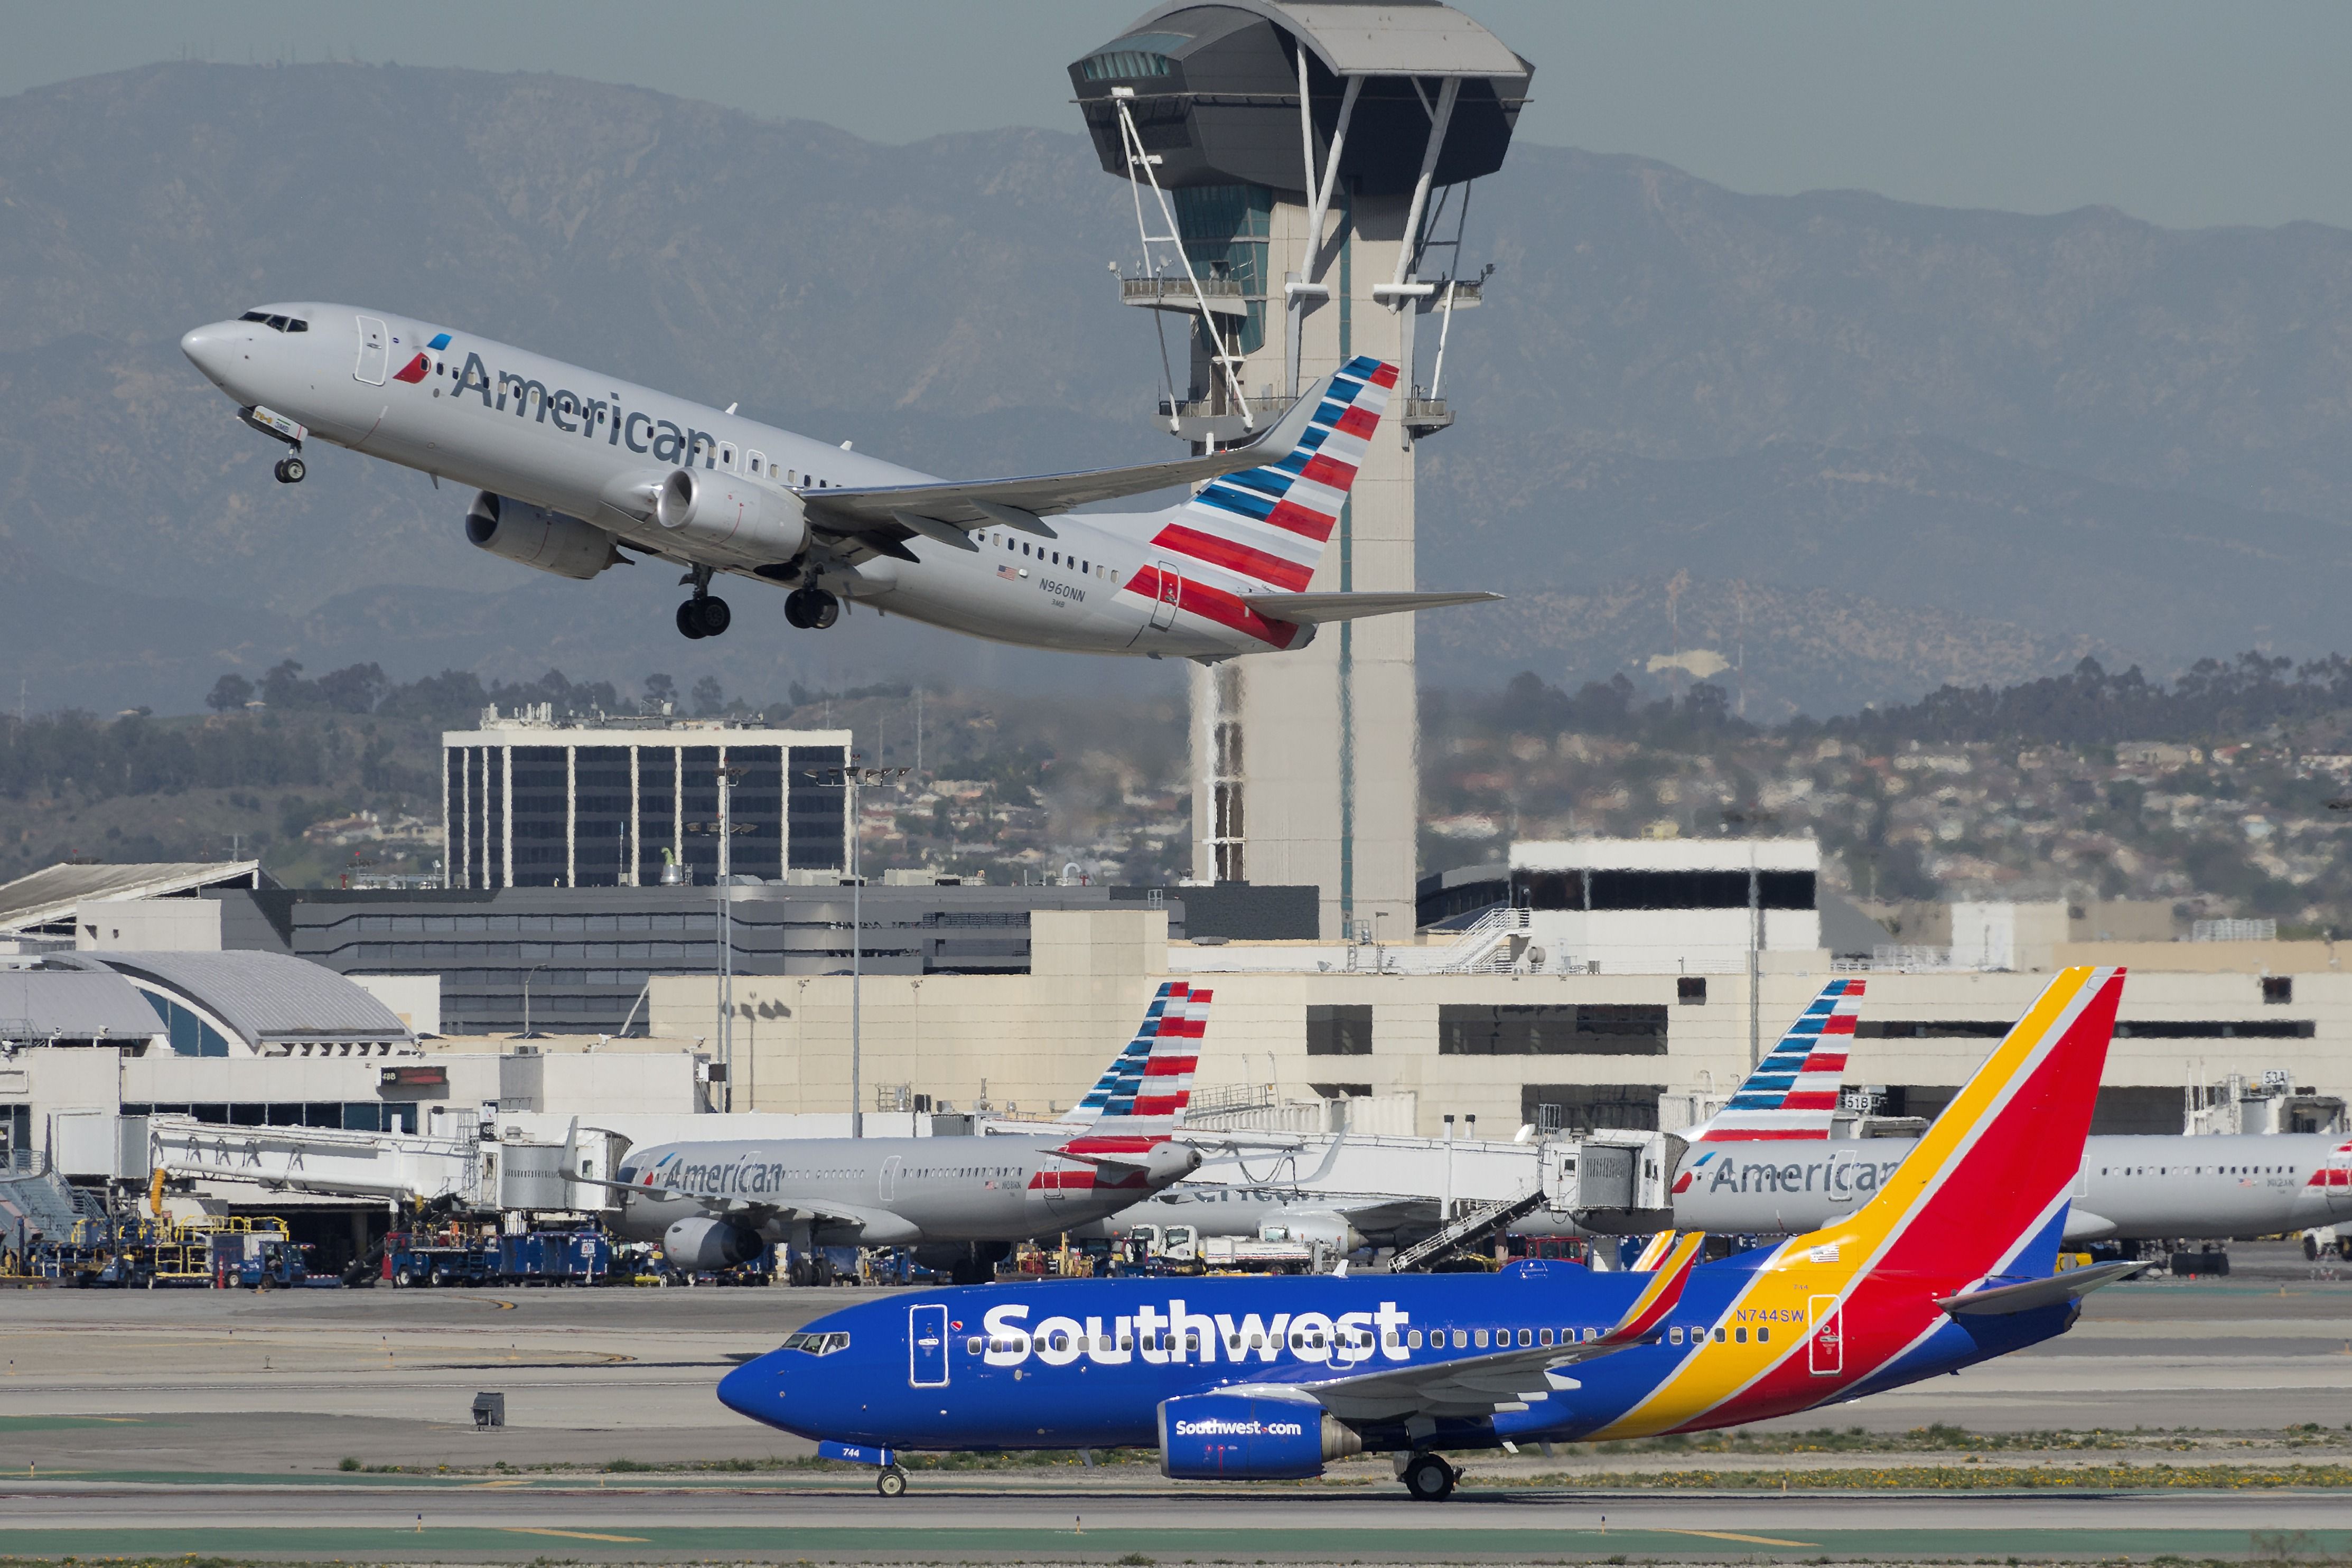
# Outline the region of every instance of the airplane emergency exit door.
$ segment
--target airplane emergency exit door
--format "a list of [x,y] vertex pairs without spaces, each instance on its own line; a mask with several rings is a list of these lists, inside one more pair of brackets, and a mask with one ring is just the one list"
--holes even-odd
[[937,1387],[946,1385],[949,1380],[948,1310],[944,1305],[916,1305],[909,1308],[909,1382],[915,1387]]

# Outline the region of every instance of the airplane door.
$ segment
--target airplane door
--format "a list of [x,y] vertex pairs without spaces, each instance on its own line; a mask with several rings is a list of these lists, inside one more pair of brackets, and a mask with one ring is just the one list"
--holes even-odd
[[1809,1314],[1812,1328],[1810,1348],[1809,1372],[1814,1375],[1836,1375],[1843,1373],[1843,1342],[1839,1298],[1833,1295],[1818,1295],[1809,1298]]
[[1157,563],[1158,594],[1150,616],[1150,627],[1164,630],[1171,627],[1181,599],[1181,575],[1174,563],[1163,560]]
[[943,1387],[949,1383],[948,1310],[946,1305],[916,1305],[909,1308],[909,1382],[915,1387]]
[[381,386],[385,383],[388,359],[387,330],[384,322],[378,319],[360,315],[357,321],[359,342],[358,356],[354,373],[355,379],[368,384]]
[[2352,1214],[2352,1143],[2334,1150],[2319,1173],[2318,1179],[2326,1183],[2326,1205],[2331,1215]]
[[888,1204],[894,1201],[896,1184],[902,1163],[901,1157],[894,1155],[887,1158],[883,1163],[878,1176],[878,1197],[882,1203]]

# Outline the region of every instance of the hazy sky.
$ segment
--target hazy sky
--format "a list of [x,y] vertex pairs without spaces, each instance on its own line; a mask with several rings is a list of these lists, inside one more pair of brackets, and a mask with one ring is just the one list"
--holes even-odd
[[[2169,0],[1990,0],[1945,6],[1853,0],[1458,0],[1538,68],[1523,140],[1654,156],[1738,190],[1774,193],[1849,186],[1927,203],[2047,212],[2102,203],[2166,225],[2271,224],[2306,218],[2352,227],[2352,101],[2340,79],[2352,52],[2352,5],[2274,0],[2254,6]],[[289,4],[285,0],[116,0],[72,5],[0,0],[0,94],[190,53],[224,61],[338,58],[559,72],[643,86],[774,116],[811,117],[887,142],[1019,123],[1076,130],[1063,67],[1143,11],[1140,0],[708,0],[682,6],[572,0],[548,5],[469,0]]]

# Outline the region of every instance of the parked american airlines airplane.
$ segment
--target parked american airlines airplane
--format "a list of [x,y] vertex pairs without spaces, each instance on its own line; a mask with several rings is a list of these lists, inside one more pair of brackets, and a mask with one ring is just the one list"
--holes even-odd
[[694,1270],[725,1268],[756,1258],[767,1243],[909,1247],[926,1267],[951,1268],[960,1282],[989,1278],[1013,1240],[1071,1230],[1146,1197],[1195,1170],[1201,1152],[1173,1140],[1186,1106],[1213,993],[1163,982],[1138,1030],[1091,1089],[1051,1131],[1032,1135],[696,1142],[631,1150],[612,1182],[572,1178],[614,1190],[622,1202],[614,1228],[636,1240],[659,1240],[672,1267]]
[[[246,424],[291,447],[275,469],[281,483],[304,478],[303,444],[313,437],[478,488],[465,526],[475,545],[525,566],[583,581],[646,555],[686,568],[677,626],[689,638],[720,635],[732,618],[711,579],[727,574],[785,587],[784,617],[796,627],[832,626],[846,600],[978,637],[1047,649],[1212,661],[1306,646],[1321,623],[1496,599],[1493,593],[1306,593],[1397,376],[1396,367],[1363,356],[1348,361],[1252,442],[1220,452],[1124,468],[951,482],[836,447],[437,324],[341,305],[271,304],[184,334],[187,358],[236,403]],[[1059,516],[1080,504],[1207,481],[1189,500],[1154,512]]]

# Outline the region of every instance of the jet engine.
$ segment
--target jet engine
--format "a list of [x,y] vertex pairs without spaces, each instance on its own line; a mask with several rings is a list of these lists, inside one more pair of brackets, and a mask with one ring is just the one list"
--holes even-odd
[[473,544],[502,558],[539,570],[579,580],[592,579],[609,566],[623,562],[609,533],[582,520],[484,490],[476,496],[466,521],[467,536]]
[[754,1232],[710,1217],[690,1217],[672,1223],[665,1233],[662,1250],[670,1268],[689,1271],[713,1271],[731,1268],[757,1258],[764,1246],[762,1238]]
[[735,475],[717,470],[681,468],[673,471],[660,487],[656,504],[656,520],[661,526],[699,544],[719,548],[751,560],[784,563],[802,553],[810,534],[797,498]]
[[1362,1452],[1362,1439],[1356,1431],[1310,1401],[1255,1398],[1234,1394],[1210,1394],[1169,1399],[1159,1405],[1159,1431],[1162,1474],[1173,1479],[1307,1479],[1320,1476],[1326,1461]]

